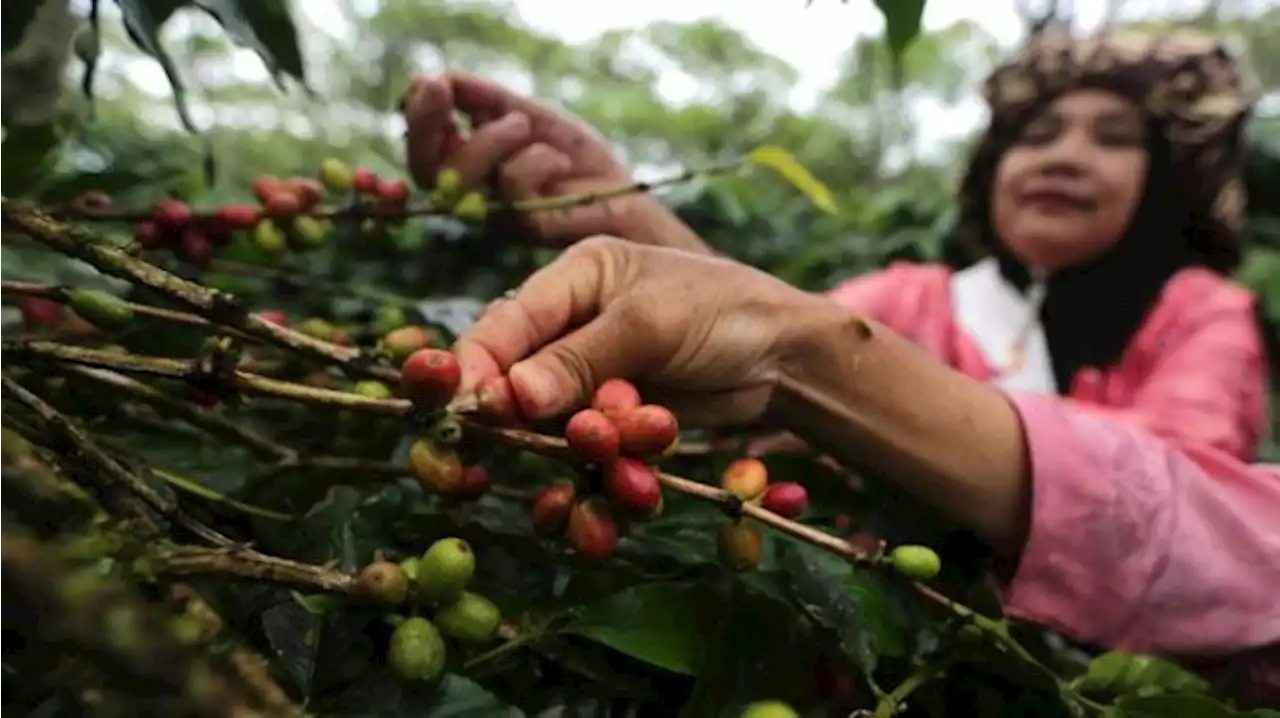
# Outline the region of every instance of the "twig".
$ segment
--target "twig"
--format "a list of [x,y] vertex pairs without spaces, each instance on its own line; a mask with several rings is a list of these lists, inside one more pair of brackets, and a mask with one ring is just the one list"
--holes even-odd
[[88,378],[118,389],[149,404],[163,414],[175,415],[190,424],[203,429],[213,435],[235,441],[261,457],[280,460],[297,456],[295,451],[236,423],[218,413],[181,400],[134,379],[108,370],[72,365],[65,368],[70,373]]
[[211,574],[233,575],[345,595],[352,593],[356,576],[333,569],[271,556],[247,548],[237,547],[219,549],[179,546],[157,549],[151,554],[148,568],[158,576],[173,576]]
[[[699,177],[731,171],[742,167],[747,160],[740,159],[702,168],[687,169],[655,181],[626,183],[613,188],[591,193],[513,201],[490,200],[486,202],[487,214],[510,213],[526,213],[554,210],[565,210],[597,203],[626,195],[643,193],[687,182]],[[452,214],[453,207],[429,202],[411,203],[402,208],[388,208],[374,203],[357,201],[341,205],[322,205],[279,217],[282,221],[302,215],[325,219],[399,219],[422,216],[446,216]],[[154,219],[154,209],[86,209],[68,206],[50,211],[49,216],[57,219],[87,221],[122,222],[136,223]],[[214,213],[197,211],[192,214],[192,222],[205,223],[214,220]]]
[[15,229],[64,254],[89,263],[100,271],[150,289],[200,314],[215,324],[239,330],[248,335],[312,358],[339,366],[346,373],[393,381],[398,380],[398,371],[388,366],[375,364],[358,350],[319,340],[252,315],[231,295],[180,277],[132,256],[128,252],[108,244],[86,228],[61,222],[31,207],[18,206],[6,197],[1,206],[4,226]]
[[270,281],[282,281],[297,285],[304,285],[313,290],[358,297],[378,302],[392,304],[405,308],[411,308],[417,304],[412,299],[367,286],[328,280],[285,268],[263,266],[214,257],[207,267],[208,271],[217,272]]
[[[65,304],[69,301],[68,291],[66,287],[30,282],[3,280],[0,284],[0,291],[5,296],[30,296]],[[186,312],[131,302],[124,302],[136,315],[149,317],[172,323],[208,328],[216,326],[201,316]],[[253,338],[231,327],[230,332],[244,338]]]
[[[18,356],[60,361],[130,373],[184,380],[193,377],[192,361],[134,354],[117,350],[90,348],[44,341],[19,341],[3,343],[3,351]],[[412,410],[411,402],[403,399],[376,399],[353,393],[308,386],[241,371],[234,374],[234,389],[242,393],[286,399],[308,404],[375,413],[390,416],[405,416]]]
[[[175,502],[165,497],[125,468],[52,406],[14,381],[5,374],[1,379],[4,391],[37,414],[51,438],[63,446],[54,446],[59,458],[78,469],[78,474],[99,485],[104,495],[116,503],[118,507],[151,529],[157,528],[156,515],[162,516],[214,545],[232,545],[231,540],[187,515]],[[106,485],[95,477],[107,480]]]
[[[283,715],[301,715],[300,711],[280,685],[271,675],[269,662],[260,654],[236,640],[227,655],[227,660],[247,687],[252,691],[262,705]],[[197,622],[205,639],[216,639],[225,627],[222,619],[194,588],[186,584],[174,584],[168,590],[169,596],[180,604],[185,614]]]
[[[2,545],[4,590],[6,598],[5,627],[30,654],[46,657],[86,658],[104,678],[107,692],[99,701],[88,701],[84,707],[90,713],[96,708],[109,714],[162,715],[178,718],[261,718],[291,716],[297,712],[254,708],[240,683],[196,648],[179,643],[170,625],[143,603],[133,591],[89,573],[70,571],[55,555],[27,537],[6,532]],[[74,685],[69,687],[83,696],[94,686]],[[83,681],[83,673],[70,679]]]
[[[302,472],[311,473],[335,473],[366,477],[372,480],[389,480],[414,476],[411,467],[386,461],[339,456],[317,455],[319,456],[300,456],[295,459],[280,461],[263,474],[245,481],[248,487],[288,473]],[[512,487],[500,485],[491,485],[486,493],[503,498],[518,501],[529,501],[535,497],[531,492]]]

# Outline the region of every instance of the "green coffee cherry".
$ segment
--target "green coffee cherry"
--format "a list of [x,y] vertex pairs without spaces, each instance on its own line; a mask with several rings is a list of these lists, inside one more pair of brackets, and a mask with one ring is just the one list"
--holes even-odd
[[343,162],[336,158],[327,158],[320,163],[318,175],[320,182],[332,193],[344,193],[350,191],[353,181],[353,174],[350,168]]
[[451,603],[459,598],[470,581],[475,572],[475,557],[469,544],[458,538],[447,538],[436,542],[426,551],[419,562],[416,583],[420,596],[427,600],[442,603]]
[[394,671],[405,680],[416,681],[429,681],[435,679],[443,672],[447,656],[445,644],[439,632],[431,622],[422,617],[411,617],[402,622],[393,632],[388,651],[388,661]]
[[474,222],[483,222],[487,217],[488,208],[487,202],[482,194],[478,192],[469,192],[453,208],[452,213],[455,218],[465,221]]
[[941,572],[941,561],[937,553],[928,547],[916,545],[902,545],[893,549],[889,555],[889,560],[897,571],[909,579],[920,581],[927,581],[933,579]]
[[788,704],[777,700],[766,700],[752,703],[745,707],[741,718],[800,718],[800,714]]
[[492,640],[501,622],[501,612],[495,604],[485,597],[474,593],[464,591],[456,601],[440,609],[434,616],[436,625],[442,633],[465,643],[482,644]]
[[72,310],[78,315],[95,326],[105,330],[114,330],[123,328],[131,323],[135,317],[133,308],[121,298],[103,291],[90,289],[73,289],[68,294],[68,302]]

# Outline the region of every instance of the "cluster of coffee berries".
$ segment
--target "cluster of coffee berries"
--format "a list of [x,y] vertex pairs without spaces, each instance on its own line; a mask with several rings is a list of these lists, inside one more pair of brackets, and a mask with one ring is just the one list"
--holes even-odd
[[462,192],[461,175],[455,168],[444,168],[440,172],[432,189],[428,196],[428,200],[433,208],[448,208],[453,216],[460,220],[470,222],[484,222],[488,216],[488,204],[483,194],[477,191]]
[[[642,403],[638,390],[627,380],[612,379],[603,383],[594,394],[591,407],[575,413],[566,424],[564,434],[569,449],[588,466],[577,481],[561,481],[545,490],[534,503],[532,516],[535,529],[542,534],[566,533],[569,541],[580,554],[590,558],[605,558],[613,553],[619,534],[618,523],[646,519],[660,514],[663,507],[662,488],[655,462],[672,452],[678,444],[678,424],[674,415],[664,407]],[[507,396],[506,389],[481,397],[481,406],[493,406],[492,396]]]
[[[769,483],[768,470],[763,462],[754,458],[744,458],[733,461],[721,474],[721,487],[740,502],[756,505],[786,518],[795,519],[808,507],[808,496],[803,486],[795,482]],[[717,533],[717,552],[724,566],[736,571],[750,570],[760,566],[764,557],[764,538],[761,525],[744,516],[731,520],[720,527]]]
[[412,402],[420,413],[434,412],[437,418],[426,433],[414,441],[410,449],[410,461],[415,475],[425,487],[437,493],[462,498],[478,496],[489,489],[489,480],[486,470],[480,465],[464,466],[457,447],[462,438],[461,425],[445,408],[457,392],[461,379],[461,369],[456,356],[451,351],[430,347],[413,350],[401,364],[401,395]]
[[770,483],[767,467],[761,460],[754,458],[742,458],[730,463],[721,474],[721,487],[744,503],[754,504],[785,518],[792,519],[799,517],[808,506],[809,499],[806,489],[797,482],[782,482]]
[[[406,213],[411,193],[409,185],[401,179],[381,178],[367,168],[352,169],[334,157],[321,162],[316,178],[261,176],[252,181],[252,191],[258,203],[230,203],[210,212],[196,212],[187,202],[175,197],[162,198],[152,207],[149,218],[134,226],[134,241],[145,250],[170,249],[181,259],[201,268],[211,260],[215,248],[229,244],[239,232],[249,233],[253,243],[267,256],[278,256],[289,250],[304,251],[323,246],[332,227],[323,206],[326,198],[340,198],[366,206],[370,214],[389,220],[398,220]],[[110,198],[78,198],[76,208],[87,215],[103,211]]]
[[357,577],[353,590],[357,597],[379,604],[396,607],[408,604],[414,606],[415,614],[400,621],[393,632],[388,650],[388,663],[405,680],[431,681],[444,671],[448,656],[447,639],[463,647],[480,646],[493,640],[501,622],[501,612],[495,604],[480,594],[467,590],[475,573],[476,559],[470,545],[460,538],[445,538],[434,543],[420,556],[407,558],[398,563],[382,560],[371,563]]

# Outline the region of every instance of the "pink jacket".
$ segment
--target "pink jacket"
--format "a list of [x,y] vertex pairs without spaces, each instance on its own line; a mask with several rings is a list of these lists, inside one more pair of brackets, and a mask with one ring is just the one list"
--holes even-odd
[[[1002,593],[1007,613],[1079,640],[1116,649],[1186,658],[1189,663],[1244,661],[1254,699],[1280,700],[1280,466],[1249,465],[1240,459],[1253,454],[1266,418],[1267,371],[1249,293],[1204,270],[1186,270],[1172,278],[1116,368],[1108,372],[1082,372],[1068,396],[1010,395],[1026,429],[1034,480],[1031,531],[1018,571]],[[947,267],[902,264],[839,285],[830,296],[897,331],[964,374],[986,382],[993,375],[983,356],[952,319]]]

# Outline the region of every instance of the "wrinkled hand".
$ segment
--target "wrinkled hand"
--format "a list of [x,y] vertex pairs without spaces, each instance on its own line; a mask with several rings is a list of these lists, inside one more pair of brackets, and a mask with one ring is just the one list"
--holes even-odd
[[[631,183],[630,173],[614,158],[611,148],[591,127],[566,114],[479,77],[460,73],[431,78],[414,78],[402,101],[407,124],[406,142],[410,168],[416,181],[424,187],[433,186],[442,168],[457,169],[465,190],[480,188],[493,181],[504,198],[511,201],[597,193]],[[632,203],[645,200],[637,196],[627,196],[574,209],[527,213],[526,220],[537,237],[548,244],[563,245],[594,234],[619,232]],[[471,117],[475,131],[462,141],[450,136],[455,132],[451,115],[455,109]]]
[[803,292],[751,267],[725,259],[630,243],[616,238],[596,237],[573,246],[554,262],[532,275],[511,298],[497,301],[454,346],[463,366],[463,392],[481,380],[506,371],[525,416],[536,419],[558,415],[586,404],[595,388],[607,378],[624,377],[640,383],[647,399],[668,405],[687,423],[705,425],[746,423],[762,418],[777,383],[789,338],[805,330],[807,316],[825,315],[837,307],[822,297]]

